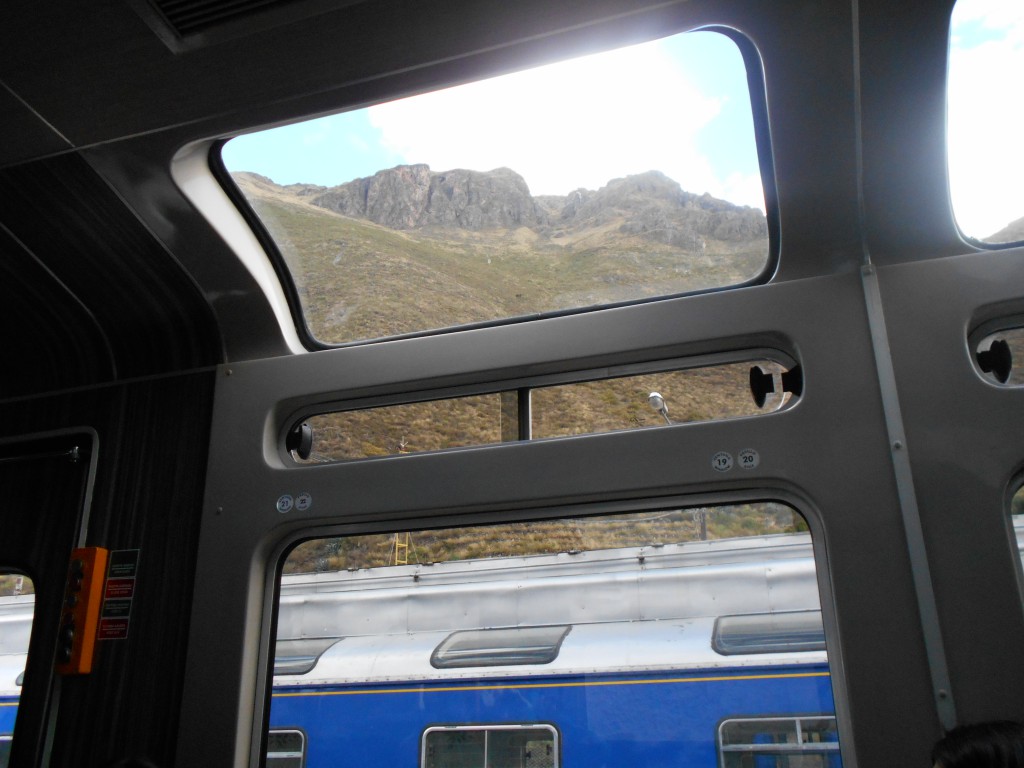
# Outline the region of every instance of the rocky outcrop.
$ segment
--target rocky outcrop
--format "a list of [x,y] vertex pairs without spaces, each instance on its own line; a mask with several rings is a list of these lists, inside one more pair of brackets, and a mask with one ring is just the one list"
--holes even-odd
[[763,214],[757,209],[735,205],[708,195],[698,195],[681,190],[679,184],[656,170],[645,173],[613,180],[596,192],[578,190],[570,195],[562,212],[561,221],[575,226],[590,225],[616,217],[626,220],[620,226],[620,232],[683,248],[698,247],[702,238],[726,241],[742,241],[766,237],[767,225]]
[[532,197],[523,177],[506,167],[483,173],[460,169],[435,173],[425,164],[398,166],[330,189],[306,185],[293,191],[316,205],[346,216],[366,219],[394,230],[451,229],[474,230],[528,228],[543,237],[561,237],[595,230],[616,231],[623,236],[700,252],[708,241],[742,243],[767,237],[766,217],[759,210],[684,191],[677,182],[656,171],[614,179],[597,191],[578,189],[565,196]]
[[312,203],[344,215],[363,218],[387,227],[400,230],[431,227],[458,228],[472,230],[540,226],[546,218],[535,203],[523,178],[510,169],[502,168],[487,172],[456,170],[440,173],[432,172],[428,166],[420,164],[397,167],[379,172],[372,177],[360,179],[327,190],[311,198]]
[[1009,243],[1024,240],[1024,217],[1023,217],[1012,222],[1001,230],[983,239],[984,242],[996,244],[997,243]]

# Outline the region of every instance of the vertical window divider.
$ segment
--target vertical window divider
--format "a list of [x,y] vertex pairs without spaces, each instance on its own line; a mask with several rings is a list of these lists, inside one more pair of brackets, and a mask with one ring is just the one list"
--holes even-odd
[[531,389],[526,386],[517,390],[518,439],[522,441],[532,440]]

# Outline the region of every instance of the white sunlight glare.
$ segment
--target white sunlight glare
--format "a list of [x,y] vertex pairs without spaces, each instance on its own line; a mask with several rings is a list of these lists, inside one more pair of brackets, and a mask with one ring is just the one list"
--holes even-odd
[[948,86],[948,156],[952,205],[957,222],[964,234],[983,240],[1024,215],[1024,156],[1020,134],[1024,121],[1024,100],[1019,96],[1024,89],[1024,2],[1004,0],[958,0],[953,13]]
[[382,131],[383,145],[412,163],[426,163],[435,171],[463,168],[486,170],[506,166],[524,176],[532,194],[564,195],[577,188],[597,189],[613,178],[659,169],[690,192],[705,193],[764,208],[760,178],[718,179],[709,161],[695,150],[697,134],[719,113],[721,103],[695,89],[658,41],[371,107],[370,122]]

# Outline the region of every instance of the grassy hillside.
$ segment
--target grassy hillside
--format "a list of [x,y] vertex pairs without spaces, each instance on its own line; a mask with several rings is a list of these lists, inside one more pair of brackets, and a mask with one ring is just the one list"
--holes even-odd
[[[784,505],[767,502],[689,510],[671,510],[599,517],[496,525],[487,527],[412,531],[408,533],[408,563],[429,563],[468,559],[521,556],[676,543],[700,539],[700,515],[706,515],[707,539],[788,533],[807,529],[802,519]],[[293,550],[286,563],[285,572],[290,573],[388,566],[395,562],[395,534],[383,534],[311,541],[300,545]],[[406,542],[404,531],[398,541]]]
[[[734,364],[694,370],[659,373],[534,389],[531,395],[532,437],[538,439],[630,429],[664,426],[664,420],[648,403],[649,392],[658,391],[665,397],[673,423],[733,418],[762,412],[754,404],[748,388],[749,364]],[[352,459],[495,443],[515,438],[515,405],[497,393],[491,394],[320,415],[309,420],[315,431],[315,461]]]
[[685,249],[622,232],[622,212],[611,212],[598,224],[582,231],[541,233],[525,228],[474,231],[455,229],[392,230],[361,219],[350,218],[310,204],[305,196],[248,175],[240,175],[238,184],[276,242],[295,280],[309,328],[315,337],[329,344],[375,338],[535,313],[575,308],[664,295],[741,282],[757,274],[765,261],[765,244],[760,241],[731,242],[704,238]]

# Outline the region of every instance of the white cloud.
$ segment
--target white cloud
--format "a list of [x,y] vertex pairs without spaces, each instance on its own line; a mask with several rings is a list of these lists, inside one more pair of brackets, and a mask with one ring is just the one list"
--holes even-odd
[[978,23],[982,28],[990,30],[1008,31],[1015,30],[1018,40],[1024,32],[1024,5],[1016,0],[958,0],[951,15],[954,28],[954,40],[958,34],[957,29],[968,23]]
[[506,165],[524,176],[533,194],[565,194],[578,187],[596,189],[616,177],[659,169],[691,191],[725,196],[730,189],[742,194],[736,201],[763,207],[759,177],[754,186],[749,178],[719,179],[709,161],[695,150],[697,135],[718,115],[723,102],[698,91],[660,44],[655,42],[372,107],[369,111],[370,123],[381,131],[384,146],[409,162],[428,163],[434,171],[461,168],[488,170]]
[[720,188],[708,190],[712,195],[735,203],[765,210],[764,193],[760,173],[745,174],[733,173],[726,178]]

